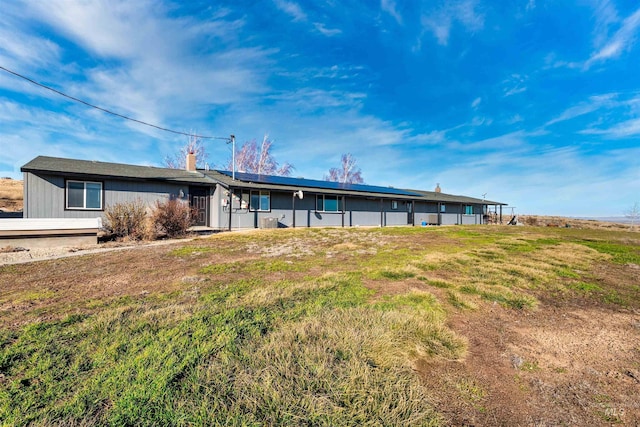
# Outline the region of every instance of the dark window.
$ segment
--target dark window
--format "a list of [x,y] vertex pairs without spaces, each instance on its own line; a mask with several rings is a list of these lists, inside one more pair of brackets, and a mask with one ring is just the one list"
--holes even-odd
[[317,211],[326,212],[342,212],[342,198],[338,196],[328,195],[317,195],[316,202],[316,207]]
[[250,206],[250,211],[270,211],[270,191],[251,191]]
[[80,181],[67,181],[67,193],[66,209],[73,209],[101,210],[103,197],[102,184],[101,182]]

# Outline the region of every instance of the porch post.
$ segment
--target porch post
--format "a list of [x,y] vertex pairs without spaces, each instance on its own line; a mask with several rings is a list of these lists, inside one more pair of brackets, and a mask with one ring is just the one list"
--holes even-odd
[[292,208],[293,214],[292,227],[295,228],[296,226],[296,214],[295,205],[296,193],[294,192],[292,196]]
[[229,201],[228,205],[229,213],[229,220],[228,231],[231,231],[232,229],[232,211],[233,195],[233,191],[231,187],[229,187]]

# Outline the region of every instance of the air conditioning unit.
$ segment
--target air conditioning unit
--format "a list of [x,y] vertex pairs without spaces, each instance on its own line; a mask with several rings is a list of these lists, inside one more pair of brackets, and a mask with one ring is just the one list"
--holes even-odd
[[274,217],[263,217],[265,218],[260,218],[259,228],[264,229],[278,228],[278,218]]

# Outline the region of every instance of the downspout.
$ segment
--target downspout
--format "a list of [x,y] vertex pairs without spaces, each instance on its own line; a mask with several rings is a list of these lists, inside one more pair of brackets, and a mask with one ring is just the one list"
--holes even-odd
[[383,200],[381,197],[380,202],[380,227],[384,227],[384,209]]
[[346,204],[346,200],[345,196],[342,196],[342,219],[341,217],[342,222],[342,226],[344,229],[345,225],[345,216]]

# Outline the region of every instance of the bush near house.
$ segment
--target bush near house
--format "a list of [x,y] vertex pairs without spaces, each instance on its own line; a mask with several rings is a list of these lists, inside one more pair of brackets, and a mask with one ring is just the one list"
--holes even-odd
[[193,223],[193,216],[190,208],[188,204],[184,203],[177,199],[172,198],[164,202],[156,201],[154,209],[151,215],[151,228],[156,237],[166,237],[170,238],[182,236],[186,234],[188,229]]
[[151,210],[140,200],[118,203],[105,207],[105,229],[112,237],[123,240],[152,240],[165,237],[171,238],[185,235],[193,222],[190,208],[187,204],[173,198],[163,202],[157,201]]
[[105,228],[113,236],[120,239],[125,238],[135,240],[139,240],[145,238],[147,234],[147,209],[144,203],[140,199],[129,202],[118,203],[106,207],[105,212]]

